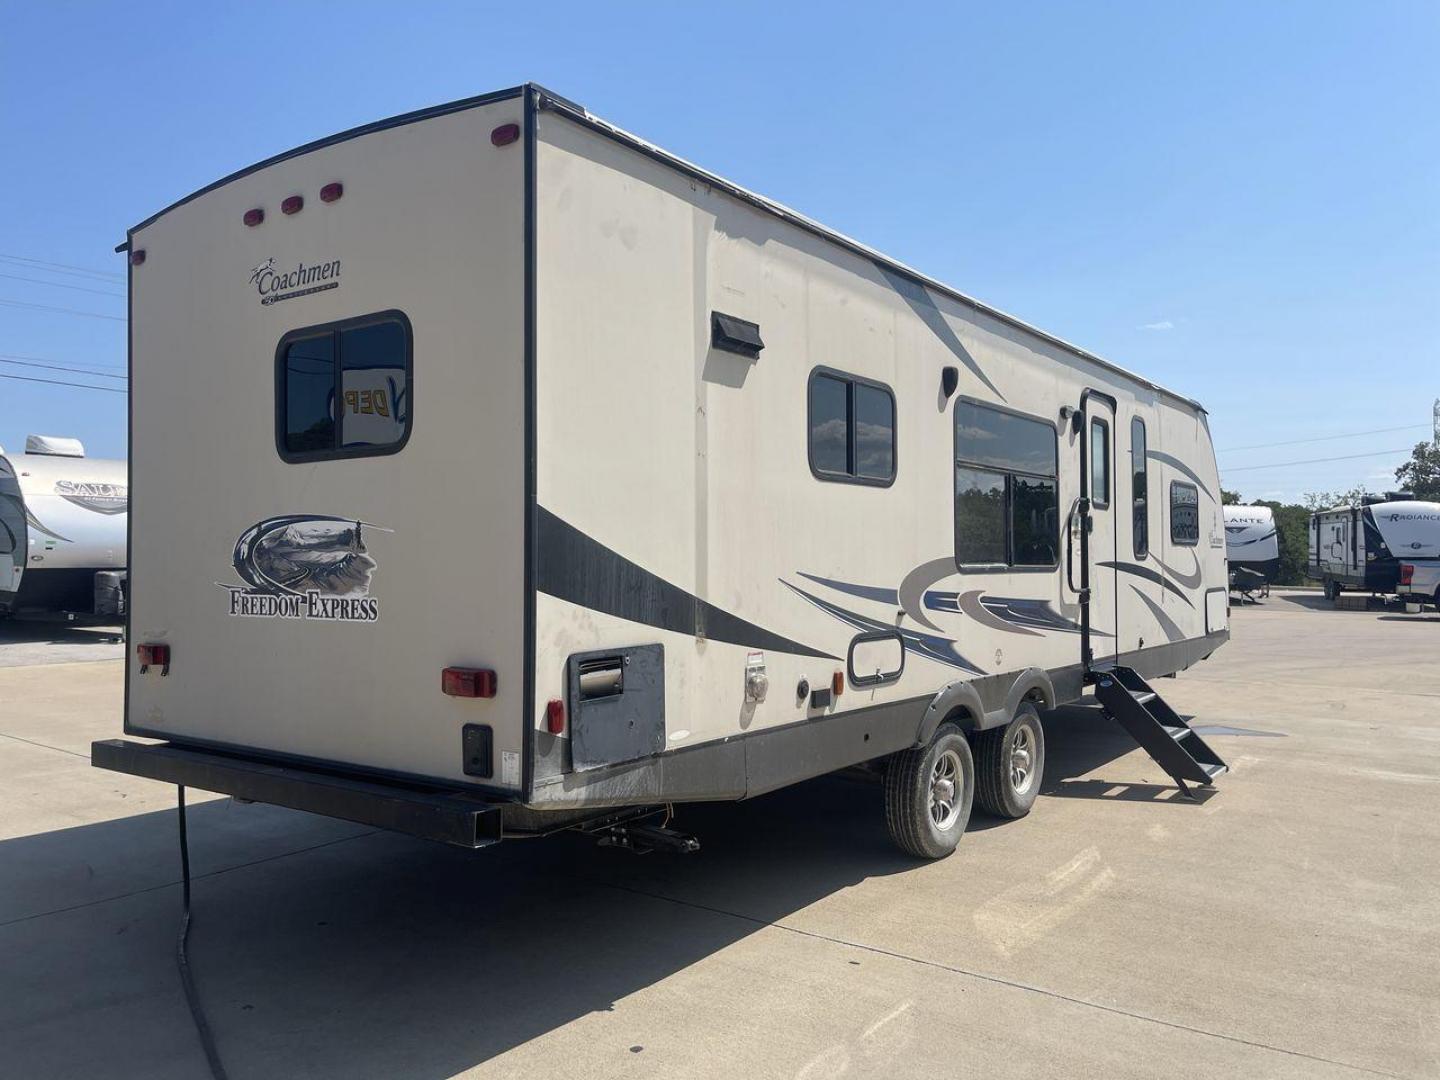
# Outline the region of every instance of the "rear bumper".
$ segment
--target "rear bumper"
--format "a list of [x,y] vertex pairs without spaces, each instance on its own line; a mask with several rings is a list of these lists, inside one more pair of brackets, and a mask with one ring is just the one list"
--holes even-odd
[[432,790],[312,768],[279,765],[234,755],[168,744],[147,744],[112,738],[92,743],[92,766],[260,802],[320,814],[470,849],[493,845],[502,839],[502,805],[485,802],[463,794]]

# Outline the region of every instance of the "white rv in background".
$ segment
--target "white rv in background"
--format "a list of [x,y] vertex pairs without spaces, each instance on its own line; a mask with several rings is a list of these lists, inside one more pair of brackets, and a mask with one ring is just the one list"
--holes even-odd
[[1271,507],[1230,505],[1223,507],[1227,559],[1231,589],[1247,596],[1258,589],[1268,591],[1268,585],[1275,580],[1279,567],[1279,542]]
[[1427,568],[1429,563],[1440,560],[1440,504],[1390,495],[1356,504],[1312,513],[1309,529],[1308,575],[1323,582],[1326,595],[1333,599],[1347,589],[1386,595],[1397,593],[1402,574],[1402,562]]
[[0,447],[0,616],[23,614],[85,615],[113,621],[124,615],[128,509],[127,469],[124,461],[86,457],[82,443],[77,439],[29,435],[24,454],[7,455]]
[[125,730],[168,743],[97,742],[95,764],[475,846],[694,800],[738,800],[862,762],[884,771],[890,832],[906,852],[938,858],[959,841],[973,801],[1012,818],[1028,811],[1044,775],[1044,732],[1037,715],[1090,689],[1180,783],[1209,784],[1225,765],[1144,683],[1201,661],[1228,639],[1224,533],[1210,430],[1198,403],[1011,317],[529,85],[369,125],[272,158],[184,199],[129,231],[132,482],[137,486]]

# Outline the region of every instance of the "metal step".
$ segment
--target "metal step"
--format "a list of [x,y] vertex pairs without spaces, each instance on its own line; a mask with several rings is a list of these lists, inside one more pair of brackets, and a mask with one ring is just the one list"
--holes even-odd
[[1118,665],[1108,670],[1093,672],[1093,681],[1097,698],[1107,714],[1120,723],[1165,771],[1186,791],[1187,782],[1210,787],[1214,777],[1226,771],[1226,765],[1214,750],[1151,687],[1139,673]]

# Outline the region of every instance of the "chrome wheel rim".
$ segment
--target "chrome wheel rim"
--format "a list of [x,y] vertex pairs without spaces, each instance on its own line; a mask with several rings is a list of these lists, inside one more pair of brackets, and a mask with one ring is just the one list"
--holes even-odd
[[939,755],[934,763],[930,780],[929,801],[930,818],[935,827],[943,831],[954,825],[960,814],[960,799],[963,783],[963,774],[959,756],[954,750],[946,750]]
[[1011,749],[1009,767],[1010,781],[1015,794],[1025,794],[1034,780],[1035,771],[1036,741],[1032,731],[1028,726],[1020,725],[1016,730]]

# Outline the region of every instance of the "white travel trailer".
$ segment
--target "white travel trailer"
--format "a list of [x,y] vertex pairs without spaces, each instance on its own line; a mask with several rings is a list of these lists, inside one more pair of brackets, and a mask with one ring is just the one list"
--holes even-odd
[[0,447],[0,615],[43,614],[89,615],[114,620],[124,613],[128,513],[126,462],[117,460],[87,458],[82,444],[76,439],[29,435],[24,454],[6,455]]
[[1276,526],[1271,507],[1230,505],[1223,507],[1224,525],[1226,536],[1226,552],[1231,588],[1247,596],[1258,589],[1268,589],[1268,585],[1275,580],[1279,566],[1279,546]]
[[1310,577],[1323,581],[1326,595],[1334,600],[1344,589],[1383,594],[1396,594],[1401,574],[1401,560],[1411,563],[1440,559],[1440,503],[1422,501],[1391,494],[1382,499],[1366,500],[1363,504],[1338,507],[1313,513],[1310,520],[1308,570]]
[[1006,315],[528,85],[369,125],[272,158],[186,198],[129,231],[132,478],[137,490],[125,731],[169,743],[97,742],[96,765],[358,820],[471,846],[684,801],[742,799],[846,766],[883,763],[891,833],[912,854],[945,855],[963,833],[973,797],[998,814],[1023,815],[1041,785],[1045,739],[1036,712],[1078,698],[1088,686],[1181,783],[1208,784],[1224,764],[1143,682],[1203,660],[1228,638],[1224,534],[1210,433],[1200,405]]

